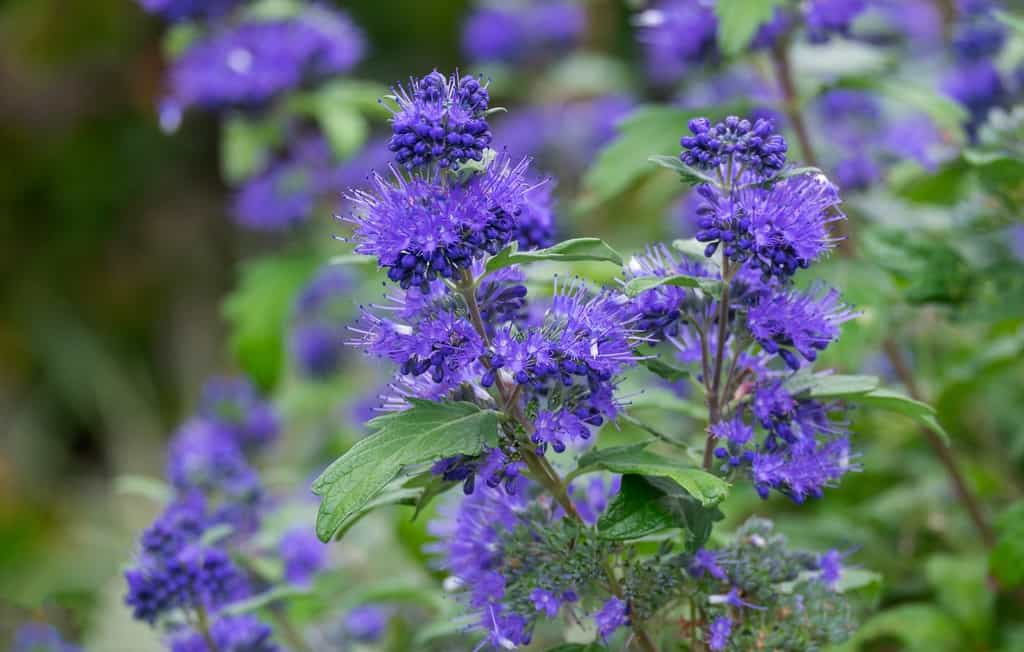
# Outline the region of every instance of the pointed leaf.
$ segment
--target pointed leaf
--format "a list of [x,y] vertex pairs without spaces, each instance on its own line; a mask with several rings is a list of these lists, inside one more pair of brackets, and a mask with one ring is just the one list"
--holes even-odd
[[355,514],[378,495],[406,467],[460,454],[469,455],[480,454],[486,443],[495,440],[497,431],[497,414],[466,402],[443,403],[410,398],[413,407],[405,411],[375,418],[367,424],[377,431],[361,440],[328,467],[314,483],[313,492],[322,498],[317,520],[317,535],[326,542]]
[[662,378],[671,382],[676,382],[692,376],[689,370],[677,367],[667,363],[659,358],[650,358],[642,361],[642,364],[648,368],[651,372]]
[[516,242],[504,249],[488,261],[485,269],[489,273],[516,264],[524,264],[541,261],[602,261],[622,265],[621,255],[605,242],[599,238],[585,237],[566,240],[545,249],[529,251],[519,251]]
[[705,507],[714,505],[724,499],[728,492],[729,484],[723,480],[701,469],[683,466],[679,463],[652,452],[643,450],[645,444],[596,450],[581,457],[575,475],[604,470],[615,473],[662,477],[672,480]]
[[720,293],[722,285],[721,280],[678,274],[664,277],[648,276],[634,278],[627,282],[622,289],[627,296],[634,297],[648,290],[665,285],[693,288],[699,289],[711,295],[716,295]]

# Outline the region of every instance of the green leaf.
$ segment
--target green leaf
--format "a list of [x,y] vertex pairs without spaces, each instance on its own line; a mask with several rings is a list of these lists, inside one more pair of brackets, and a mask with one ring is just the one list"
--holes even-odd
[[340,522],[334,535],[334,539],[340,539],[359,521],[377,508],[389,505],[402,505],[417,506],[425,494],[425,488],[410,488],[405,487],[394,490],[386,490],[364,504],[352,514]]
[[855,396],[855,402],[862,404],[902,414],[910,418],[939,435],[948,445],[950,440],[949,435],[937,420],[935,409],[926,403],[913,399],[893,390],[882,388],[878,388],[868,393]]
[[321,96],[321,100],[318,115],[318,121],[335,155],[340,158],[348,158],[358,150],[366,140],[369,133],[369,125],[365,117],[353,106],[330,101],[329,96]]
[[997,542],[990,555],[989,566],[992,574],[1004,588],[1011,589],[1024,585],[1024,499],[1011,505],[999,516],[995,524]]
[[599,238],[586,237],[566,240],[545,249],[519,252],[516,243],[511,244],[489,260],[486,266],[486,272],[489,273],[512,265],[529,263],[541,261],[601,261],[622,265],[623,261],[620,254],[609,245]]
[[177,58],[186,52],[197,40],[202,34],[202,30],[196,23],[188,22],[185,22],[176,24],[168,29],[163,39],[162,45],[164,54],[168,59],[172,60]]
[[623,290],[627,296],[634,297],[648,290],[665,285],[693,288],[699,289],[708,294],[715,296],[720,293],[722,285],[721,280],[678,274],[669,276],[645,276],[632,279],[624,285]]
[[114,492],[120,494],[142,496],[154,502],[161,504],[171,501],[175,491],[163,481],[145,476],[131,475],[120,475],[114,479]]
[[622,474],[633,474],[668,478],[676,483],[705,507],[712,506],[724,499],[728,492],[729,484],[723,480],[701,469],[683,466],[677,462],[645,450],[645,444],[594,450],[581,457],[577,469],[573,472],[573,476],[602,470]]
[[904,644],[899,649],[909,652],[957,652],[967,649],[962,646],[962,634],[957,625],[944,610],[930,604],[920,603],[912,603],[892,607],[868,619],[857,631],[854,637],[838,648],[835,652],[855,652],[868,647],[862,644],[878,639],[893,638]]
[[316,524],[317,534],[324,541],[330,540],[349,518],[356,514],[407,467],[461,454],[475,455],[481,452],[486,442],[494,442],[497,434],[497,413],[466,402],[443,403],[410,398],[412,407],[405,411],[375,418],[367,424],[376,431],[358,442],[348,451],[329,466],[313,484],[313,492],[322,498]]
[[693,185],[704,183],[716,184],[716,180],[711,176],[682,162],[678,156],[655,155],[648,157],[649,161],[664,168],[669,169],[679,174],[684,182]]
[[969,632],[972,639],[979,641],[988,640],[992,624],[995,593],[988,586],[988,564],[984,557],[973,554],[959,554],[957,555],[936,555],[929,558],[925,564],[925,576],[935,591],[940,604],[955,617],[963,629]]
[[290,314],[294,297],[316,268],[318,261],[302,255],[281,255],[257,259],[243,265],[239,287],[223,301],[222,312],[230,327],[229,346],[242,369],[266,390],[277,382],[284,364],[284,333]]
[[689,239],[677,239],[672,242],[673,248],[679,251],[686,256],[699,262],[710,262],[711,260],[704,254],[707,244],[699,242],[694,238]]
[[783,0],[718,0],[715,4],[715,12],[718,18],[718,43],[721,50],[726,56],[733,56],[743,51],[750,43],[761,24],[771,19],[776,6],[782,4]]
[[651,372],[662,378],[671,382],[676,382],[688,378],[691,374],[689,370],[670,365],[659,358],[651,358],[642,360],[642,364],[648,368]]
[[686,538],[694,551],[707,541],[714,521],[721,519],[722,515],[717,508],[706,508],[671,481],[660,478],[646,479],[638,475],[628,474],[623,476],[621,489],[597,523],[599,537],[609,540],[634,540],[672,528],[680,528],[686,531]]
[[862,395],[871,392],[879,387],[879,378],[874,376],[834,374],[828,375],[796,374],[785,382],[786,389],[791,393],[796,394],[807,392],[809,397],[818,399],[837,398]]
[[612,540],[628,540],[640,538],[660,531],[678,526],[677,520],[674,516],[671,506],[666,504],[670,498],[639,476],[630,474],[623,476],[620,490],[597,522],[597,526],[600,538]]
[[282,141],[283,133],[280,124],[271,118],[258,119],[232,114],[224,121],[221,133],[221,161],[222,175],[227,182],[235,184],[253,175],[265,166],[272,149]]

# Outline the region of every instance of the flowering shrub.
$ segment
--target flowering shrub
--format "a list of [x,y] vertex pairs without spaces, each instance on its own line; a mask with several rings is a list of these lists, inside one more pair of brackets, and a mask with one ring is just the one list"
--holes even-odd
[[[478,4],[465,16],[459,48],[481,71],[428,69],[388,87],[348,78],[371,49],[368,36],[342,9],[299,0],[139,1],[146,11],[171,25],[169,71],[158,120],[171,131],[197,111],[214,115],[222,135],[222,170],[236,224],[290,239],[278,252],[249,261],[223,310],[240,373],[209,379],[167,443],[163,482],[143,485],[160,509],[135,542],[120,585],[130,616],[173,652],[300,652],[373,649],[789,651],[860,650],[893,638],[909,649],[1015,649],[1020,633],[992,626],[1021,584],[1020,507],[1010,507],[994,528],[975,490],[998,482],[964,474],[939,415],[957,402],[965,378],[1010,368],[1020,354],[1019,316],[999,314],[984,356],[958,352],[917,372],[916,319],[952,334],[996,296],[1012,297],[1019,231],[1005,221],[1020,208],[1021,129],[1019,60],[1024,22],[986,0],[963,0],[939,13],[928,3],[879,0],[661,0],[630,9],[643,83],[628,83],[628,64],[584,51],[602,38],[594,10],[558,0]],[[922,575],[889,596],[881,591],[898,551],[928,549]],[[18,632],[16,650],[73,650],[56,629],[36,623]],[[896,61],[918,51],[934,55],[927,89]],[[901,419],[916,428],[928,457],[894,452]],[[535,86],[559,89],[508,111],[498,104]],[[957,245],[926,242],[939,220],[965,239]],[[919,211],[919,226],[898,231],[887,215]],[[984,249],[994,262],[982,273],[962,261]],[[866,534],[894,517],[917,527]],[[989,557],[958,549],[968,530]],[[673,219],[650,230],[635,225],[664,211]],[[312,217],[335,212],[330,239]],[[920,495],[935,501],[928,520],[915,513]],[[936,391],[924,371],[951,377]],[[948,518],[960,526],[939,549]],[[941,412],[923,400],[933,390]]]

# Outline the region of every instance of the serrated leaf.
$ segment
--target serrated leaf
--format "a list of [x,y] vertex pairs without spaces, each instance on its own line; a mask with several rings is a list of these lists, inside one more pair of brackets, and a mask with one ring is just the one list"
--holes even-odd
[[599,238],[585,237],[566,240],[545,249],[529,251],[519,251],[516,243],[511,244],[489,260],[485,268],[488,273],[513,265],[544,261],[599,261],[613,263],[622,266],[622,257],[615,249]]
[[608,540],[635,540],[671,528],[680,528],[687,531],[686,538],[694,544],[695,548],[702,546],[710,534],[712,522],[721,518],[717,508],[703,508],[689,495],[670,482],[668,493],[639,475],[623,475],[621,489],[597,523],[599,537]]
[[222,312],[229,325],[229,347],[243,370],[264,389],[269,389],[277,382],[284,364],[284,333],[292,307],[293,298],[318,265],[315,259],[299,255],[281,255],[253,260],[243,265],[239,286],[223,301]]
[[614,473],[661,477],[672,480],[705,507],[713,506],[725,498],[728,492],[729,484],[720,478],[698,468],[684,466],[680,463],[644,449],[645,444],[594,450],[581,457],[577,469],[572,474],[576,476],[586,473],[604,470]]
[[761,24],[771,19],[776,6],[780,5],[785,0],[718,0],[715,4],[715,12],[718,18],[718,42],[719,48],[726,56],[733,56],[743,51],[750,43]]
[[691,374],[689,370],[670,365],[659,358],[651,358],[642,360],[642,364],[646,367],[653,373],[662,378],[671,382],[676,382],[688,378]]
[[623,286],[623,292],[630,297],[634,297],[648,290],[666,285],[699,289],[708,294],[716,296],[721,292],[722,284],[721,280],[680,274],[668,276],[645,276],[632,279]]
[[324,541],[329,541],[344,523],[378,495],[406,467],[456,455],[476,455],[482,451],[486,443],[495,441],[497,433],[497,413],[466,402],[437,402],[409,398],[412,407],[405,411],[374,418],[367,425],[376,431],[361,440],[328,467],[314,483],[311,490],[321,498],[316,527],[318,536]]
[[1006,509],[997,519],[995,525],[997,537],[996,544],[990,553],[989,566],[992,574],[1004,588],[1010,589],[1024,585],[1024,501],[1018,501]]

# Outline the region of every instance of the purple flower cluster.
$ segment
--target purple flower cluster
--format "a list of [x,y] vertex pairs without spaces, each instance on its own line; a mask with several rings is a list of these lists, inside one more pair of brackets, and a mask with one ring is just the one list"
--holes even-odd
[[494,62],[517,64],[563,52],[572,48],[578,43],[586,28],[586,14],[579,4],[564,0],[532,0],[509,7],[494,5],[478,8],[467,18],[462,31],[462,49],[472,60],[485,63]]
[[486,86],[473,76],[461,76],[457,73],[447,78],[436,70],[421,79],[410,79],[409,89],[399,86],[394,92],[395,107],[392,118],[392,135],[388,144],[397,162],[409,170],[424,169],[434,163],[441,168],[457,169],[468,161],[481,161],[492,137],[486,117],[490,99]]
[[707,244],[706,255],[711,257],[721,244],[725,256],[734,262],[748,262],[762,271],[765,277],[789,278],[799,269],[806,268],[830,250],[835,242],[829,233],[829,224],[844,218],[838,209],[840,201],[838,190],[824,175],[808,173],[785,178],[768,184],[752,183],[728,191],[706,184],[699,186],[697,190],[706,201],[699,210],[697,240]]
[[816,42],[826,41],[832,34],[847,35],[854,21],[868,7],[868,0],[809,0],[805,5],[804,12],[809,39]]
[[321,79],[348,71],[361,59],[364,49],[363,37],[345,13],[318,6],[309,6],[299,15],[286,19],[246,22],[219,30],[194,44],[175,62],[171,71],[171,93],[167,108],[178,113],[193,106],[209,110],[256,107],[270,101],[282,93]]
[[[280,429],[278,416],[246,379],[218,378],[206,383],[195,415],[183,425],[170,441],[167,476],[176,494],[160,516],[142,533],[134,565],[124,573],[127,586],[125,601],[136,618],[167,631],[169,647],[176,652],[209,652],[211,643],[223,652],[278,652],[270,628],[253,617],[230,615],[224,608],[252,595],[253,590],[268,579],[249,575],[234,559],[259,530],[263,512],[271,506],[249,457],[274,441]],[[279,546],[287,582],[305,583],[324,565],[323,547],[314,536],[304,530],[287,534]],[[320,548],[310,547],[309,536]]]
[[879,98],[868,91],[834,89],[823,94],[816,103],[815,113],[821,129],[828,132],[830,143],[834,145],[834,151],[828,153],[830,168],[834,170],[837,183],[844,192],[865,190],[882,178],[884,166],[894,160],[912,159],[924,167],[933,168],[937,163],[938,146],[942,143],[942,136],[929,118],[923,115],[912,115],[899,118],[887,114]]
[[[506,557],[507,548],[530,527],[537,510],[536,488],[523,477],[518,477],[511,492],[488,486],[462,497],[442,508],[440,517],[430,522],[428,529],[437,540],[426,549],[439,557],[440,564],[450,575],[444,586],[452,590],[458,591],[469,607],[479,615],[477,626],[487,634],[486,642],[498,649],[508,649],[529,644],[535,622],[539,617],[556,618],[564,605],[580,602],[583,587],[556,576],[541,574],[539,578],[523,573],[519,562]],[[614,476],[610,483],[598,477],[587,483],[585,492],[572,492],[575,505],[587,515],[587,523],[594,523],[618,490],[620,477]],[[612,597],[593,617],[603,637],[608,637],[619,627],[627,623],[626,603]],[[564,513],[558,508],[543,517],[551,523],[564,519]],[[514,594],[524,598],[514,604],[509,603]]]
[[657,83],[665,84],[679,80],[689,68],[706,60],[716,54],[717,19],[714,12],[714,2],[707,0],[661,0],[638,17],[638,38],[644,46],[646,52],[647,68],[650,78]]
[[782,169],[786,161],[787,144],[784,138],[775,132],[773,123],[764,119],[758,119],[754,123],[731,115],[724,121],[713,125],[707,118],[696,118],[690,121],[688,126],[693,136],[683,136],[680,142],[684,152],[679,156],[683,163],[704,170],[717,169],[727,165],[726,173],[731,177],[740,175],[740,170],[748,170],[760,176],[768,176]]
[[529,186],[526,180],[527,162],[513,163],[507,156],[499,155],[482,174],[473,174],[465,183],[453,183],[441,169],[423,177],[404,177],[396,171],[390,180],[375,173],[372,177],[373,190],[352,192],[350,199],[356,206],[354,214],[348,219],[355,227],[356,252],[377,257],[380,266],[387,269],[388,278],[405,289],[416,287],[427,293],[431,282],[439,278],[452,279],[471,268],[473,261],[487,254],[496,254],[515,237],[518,222]]
[[1002,51],[1007,38],[1007,27],[997,20],[995,12],[999,7],[998,3],[987,0],[962,0],[957,3],[958,19],[954,27],[952,42],[955,60],[952,67],[943,80],[942,87],[946,94],[966,107],[971,112],[971,118],[967,126],[972,135],[991,109],[1003,103],[1007,96],[1007,86],[994,60]]
[[256,230],[277,231],[297,225],[309,219],[320,199],[335,187],[331,174],[332,154],[328,143],[319,135],[298,137],[284,157],[274,159],[260,172],[246,180],[235,194],[233,206],[233,216],[239,224]]
[[289,339],[291,356],[297,368],[304,376],[315,379],[327,378],[336,372],[341,362],[344,346],[347,322],[354,310],[351,295],[355,282],[348,270],[341,265],[329,265],[321,270],[300,292],[293,307],[292,327]]

